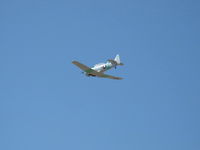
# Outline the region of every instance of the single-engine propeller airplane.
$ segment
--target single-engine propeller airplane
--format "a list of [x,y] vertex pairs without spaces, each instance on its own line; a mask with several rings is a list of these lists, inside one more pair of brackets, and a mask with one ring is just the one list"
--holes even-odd
[[94,65],[95,66],[91,68],[77,61],[72,61],[72,63],[81,69],[86,76],[100,77],[105,78],[115,79],[119,80],[123,78],[120,77],[117,77],[105,74],[103,73],[106,71],[112,68],[115,68],[115,70],[117,66],[120,65],[122,66],[124,64],[120,62],[120,56],[118,55],[117,54],[114,60],[112,59],[107,60],[107,62],[105,63],[101,63]]

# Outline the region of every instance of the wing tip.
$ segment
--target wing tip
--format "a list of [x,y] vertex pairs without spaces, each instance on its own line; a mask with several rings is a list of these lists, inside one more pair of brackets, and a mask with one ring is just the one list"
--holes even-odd
[[78,61],[72,61],[72,65],[73,64],[75,65],[80,64]]
[[124,78],[119,77],[115,78],[118,80],[122,80]]

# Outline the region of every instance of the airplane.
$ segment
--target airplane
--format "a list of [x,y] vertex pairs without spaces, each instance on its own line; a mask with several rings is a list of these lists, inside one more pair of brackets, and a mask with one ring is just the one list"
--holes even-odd
[[96,77],[107,78],[111,79],[115,79],[120,80],[124,78],[112,76],[110,75],[104,74],[104,72],[112,68],[113,68],[117,69],[116,68],[119,64],[120,66],[124,65],[120,60],[120,56],[118,55],[117,54],[114,60],[112,59],[108,59],[106,63],[99,63],[95,65],[91,68],[77,61],[72,61],[72,63],[81,69],[86,76],[91,77],[89,76]]

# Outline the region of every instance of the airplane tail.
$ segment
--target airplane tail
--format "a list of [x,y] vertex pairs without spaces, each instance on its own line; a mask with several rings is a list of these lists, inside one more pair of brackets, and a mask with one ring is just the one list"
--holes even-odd
[[118,65],[123,65],[123,63],[121,63],[119,54],[117,54],[114,60],[116,61]]

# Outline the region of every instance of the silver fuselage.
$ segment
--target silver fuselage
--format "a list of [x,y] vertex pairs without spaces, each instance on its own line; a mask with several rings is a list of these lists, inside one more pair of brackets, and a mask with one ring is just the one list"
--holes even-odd
[[[109,61],[105,62],[107,63],[100,63],[93,66],[95,67],[90,68],[98,72],[104,72],[108,70],[117,66],[117,64],[112,63]],[[93,76],[93,75],[89,73],[84,73],[88,76]]]
[[114,67],[116,67],[116,65],[111,63],[112,62],[107,61],[106,63],[100,63],[93,66],[95,67],[90,68],[98,72],[104,72]]

